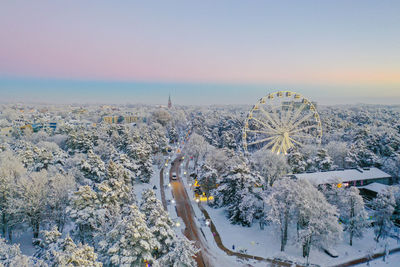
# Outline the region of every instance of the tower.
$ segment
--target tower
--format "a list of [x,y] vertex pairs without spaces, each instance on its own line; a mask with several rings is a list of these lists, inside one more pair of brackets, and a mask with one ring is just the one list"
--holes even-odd
[[172,108],[172,104],[170,95],[169,94],[168,104],[168,108]]

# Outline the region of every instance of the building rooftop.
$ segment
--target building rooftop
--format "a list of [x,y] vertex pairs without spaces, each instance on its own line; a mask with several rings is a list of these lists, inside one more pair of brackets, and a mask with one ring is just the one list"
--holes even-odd
[[375,183],[372,183],[366,186],[362,186],[358,188],[366,189],[370,191],[376,192],[378,194],[384,192],[384,190],[388,188],[390,186],[379,183],[373,182]]
[[347,182],[361,180],[365,180],[383,178],[391,178],[391,176],[383,171],[377,168],[373,168],[359,169],[361,168],[353,169],[337,170],[333,171],[319,172],[308,173],[294,174],[297,179],[306,179],[312,183],[316,185],[334,183],[338,181],[343,182]]

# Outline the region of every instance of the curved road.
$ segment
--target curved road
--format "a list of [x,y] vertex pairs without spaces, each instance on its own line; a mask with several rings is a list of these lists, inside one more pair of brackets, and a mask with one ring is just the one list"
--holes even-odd
[[[182,161],[182,155],[178,155],[171,165],[169,176],[169,180],[171,185],[173,196],[176,202],[177,215],[182,218],[186,227],[183,234],[190,240],[194,241],[196,245],[200,250],[196,257],[196,261],[199,267],[213,267],[210,263],[210,258],[213,258],[212,253],[208,253],[208,247],[206,243],[199,232],[199,229],[195,223],[193,209],[191,205],[191,199],[189,198],[179,175],[179,168]],[[211,220],[211,230],[214,234],[214,238],[217,246],[227,254],[231,256],[236,256],[242,259],[249,260],[249,259],[267,262],[271,263],[274,266],[282,266],[287,267],[292,266],[292,263],[279,261],[272,259],[266,259],[261,257],[249,255],[232,251],[226,248],[222,243],[222,241],[214,225]],[[199,207],[205,217],[209,218],[207,211],[199,204]],[[176,180],[171,179],[174,172],[177,176]],[[160,185],[163,189],[161,182],[164,178],[160,177]],[[164,196],[163,202],[167,203]],[[245,266],[251,266],[250,264]]]
[[[198,253],[195,258],[197,263],[199,267],[207,267],[211,266],[208,259],[206,254],[207,248],[200,235],[198,228],[195,223],[193,213],[194,215],[191,205],[191,201],[187,194],[182,182],[180,181],[179,172],[179,166],[182,160],[182,155],[178,155],[178,158],[174,160],[172,164],[170,169],[169,178],[171,185],[173,195],[176,202],[177,215],[182,218],[184,222],[186,227],[184,231],[184,235],[190,240],[194,241],[196,246],[201,250]],[[178,179],[174,180],[172,178],[172,173],[176,173]]]

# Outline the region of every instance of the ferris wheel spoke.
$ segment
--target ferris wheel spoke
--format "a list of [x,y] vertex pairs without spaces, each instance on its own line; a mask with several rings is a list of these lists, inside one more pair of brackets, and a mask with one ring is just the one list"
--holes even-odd
[[282,147],[283,149],[282,150],[284,154],[287,154],[287,152],[292,146],[293,148],[293,143],[291,142],[289,138],[284,138],[284,143],[283,141]]
[[249,130],[251,129],[245,131],[248,132],[259,133],[270,134],[276,134],[276,132],[269,131],[259,130]]
[[302,104],[293,116],[293,118],[292,116],[288,122],[288,125],[293,125],[295,122],[299,117],[301,113],[306,106],[307,105],[306,103],[302,103]]
[[269,140],[273,139],[275,140],[273,140],[264,146],[266,147],[270,146],[278,137],[276,136],[272,136],[274,137],[270,137],[253,142],[247,144],[250,145],[254,145],[262,143]]
[[278,136],[277,140],[273,146],[271,150],[272,152],[276,152],[275,151],[277,148],[279,144],[280,142],[281,144],[281,138],[282,140],[281,136]]
[[276,112],[277,109],[282,107],[280,105],[279,107],[273,108],[272,107],[272,111],[273,111],[271,115],[275,118],[277,123],[278,127],[282,127],[282,117],[279,118],[278,114]]
[[307,115],[298,121],[293,124],[292,123],[291,130],[297,127],[302,123],[310,118],[314,116],[314,113],[311,113]]
[[284,124],[287,125],[289,122],[290,117],[294,110],[294,101],[291,101],[291,104],[289,105],[287,110],[285,114],[284,120]]
[[288,132],[291,134],[305,130],[313,128],[316,128],[316,125],[311,125],[307,126],[300,128],[290,131]]
[[259,106],[259,108],[261,111],[267,118],[275,128],[278,128],[278,124],[276,120],[272,119],[272,118],[268,112],[261,106]]
[[270,126],[270,125],[260,120],[253,117],[254,118],[250,118],[253,120],[261,124],[262,125],[263,125],[275,133],[278,133],[278,131]]
[[296,135],[292,135],[290,136],[295,137],[303,139],[303,138],[308,139],[315,139],[315,136],[307,136],[295,134]]
[[303,144],[298,141],[297,141],[294,139],[290,137],[289,138],[290,140],[295,143],[301,146],[303,146]]

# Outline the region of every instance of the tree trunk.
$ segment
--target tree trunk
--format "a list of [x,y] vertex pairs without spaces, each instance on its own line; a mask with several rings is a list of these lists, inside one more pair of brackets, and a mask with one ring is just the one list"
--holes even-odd
[[4,238],[6,235],[6,230],[7,228],[6,215],[4,211],[2,214],[2,231]]
[[284,220],[283,225],[281,229],[281,251],[284,251],[287,243],[288,234],[287,236],[288,228],[288,211],[285,211]]
[[308,262],[308,258],[310,253],[311,241],[311,237],[307,237],[309,238],[306,238],[303,244],[303,257],[307,257],[307,264]]
[[284,230],[282,225],[281,230],[281,244],[280,251],[282,251],[283,253],[285,245],[284,242]]
[[352,200],[351,203],[352,207],[351,205],[350,221],[351,219],[350,226],[350,245],[351,247],[353,242],[354,226],[354,216],[355,218],[354,209],[354,203]]
[[40,225],[38,221],[35,221],[33,224],[33,238],[38,238],[39,234]]
[[352,243],[353,239],[353,231],[350,231],[350,246],[352,246],[353,242]]
[[10,244],[12,241],[12,227],[8,227],[8,237]]

